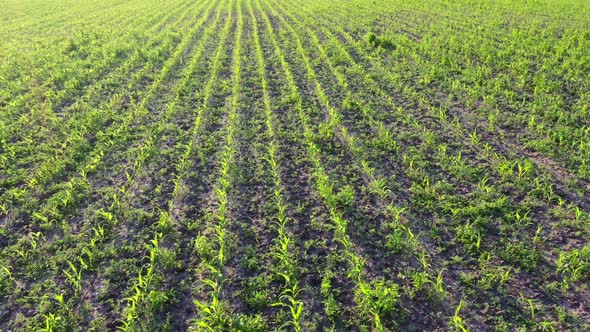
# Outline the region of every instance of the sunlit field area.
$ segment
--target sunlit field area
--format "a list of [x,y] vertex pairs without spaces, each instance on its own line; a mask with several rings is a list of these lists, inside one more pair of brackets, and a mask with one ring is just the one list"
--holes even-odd
[[169,0],[2,0],[0,10],[0,331],[590,331],[590,2],[575,0]]

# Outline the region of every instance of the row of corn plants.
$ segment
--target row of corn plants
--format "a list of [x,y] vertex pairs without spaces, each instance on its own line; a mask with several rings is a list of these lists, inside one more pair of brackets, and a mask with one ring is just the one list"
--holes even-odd
[[291,319],[287,324],[295,331],[301,331],[304,307],[302,301],[298,299],[299,291],[299,285],[297,273],[297,264],[293,251],[293,236],[289,228],[291,221],[287,213],[288,207],[284,195],[284,186],[281,175],[281,168],[277,156],[280,151],[277,141],[276,131],[274,122],[276,121],[268,90],[269,86],[266,71],[266,62],[263,55],[258,29],[258,24],[251,2],[247,2],[252,20],[254,42],[256,46],[257,68],[261,80],[265,115],[266,135],[269,141],[267,149],[266,160],[269,164],[273,185],[271,189],[275,215],[273,222],[276,226],[277,235],[272,248],[272,254],[278,263],[272,269],[272,273],[278,276],[283,282],[282,289],[280,293],[279,300],[275,305],[283,307],[288,309]]
[[[197,316],[191,325],[191,329],[213,331],[230,327],[232,323],[227,307],[222,296],[225,282],[224,268],[231,254],[229,244],[231,233],[230,229],[232,221],[229,214],[231,193],[233,189],[235,178],[236,143],[239,138],[236,134],[240,121],[239,107],[242,107],[240,99],[241,89],[240,85],[242,73],[242,61],[243,15],[241,5],[241,1],[237,1],[235,9],[232,2],[230,11],[238,12],[232,20],[236,24],[235,37],[232,53],[231,94],[229,102],[229,109],[225,119],[225,135],[218,162],[218,177],[212,189],[213,201],[213,210],[206,217],[206,229],[198,238],[202,240],[210,241],[212,245],[206,250],[198,250],[201,260],[197,269],[199,288],[194,302],[197,308]],[[221,47],[218,51],[222,51]]]

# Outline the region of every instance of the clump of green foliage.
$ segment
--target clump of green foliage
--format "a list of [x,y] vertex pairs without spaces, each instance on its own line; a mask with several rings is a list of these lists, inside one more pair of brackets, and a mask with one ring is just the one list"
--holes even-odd
[[376,34],[372,32],[368,32],[365,36],[365,43],[372,48],[395,49],[395,45],[393,41],[390,37],[382,35],[376,35]]

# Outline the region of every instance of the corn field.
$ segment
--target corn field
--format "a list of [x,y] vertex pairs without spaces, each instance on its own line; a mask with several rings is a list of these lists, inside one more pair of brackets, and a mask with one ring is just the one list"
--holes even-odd
[[0,20],[0,331],[590,331],[590,2],[570,0],[448,0],[169,0],[4,0]]

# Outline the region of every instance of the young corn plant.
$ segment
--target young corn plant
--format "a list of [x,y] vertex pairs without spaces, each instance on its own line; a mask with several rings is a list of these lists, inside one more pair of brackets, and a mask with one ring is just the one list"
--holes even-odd
[[138,321],[140,317],[141,311],[145,306],[145,301],[147,301],[152,291],[152,285],[154,281],[154,274],[160,253],[160,241],[163,235],[157,232],[154,237],[146,247],[148,253],[146,257],[148,261],[139,273],[134,283],[132,295],[124,299],[128,304],[123,311],[123,318],[119,329],[123,331],[133,331],[144,326],[141,321]]
[[525,305],[528,305],[528,309],[532,320],[535,320],[535,313],[536,307],[533,299],[529,298],[526,297],[523,293],[519,291],[519,302]]
[[73,287],[76,294],[81,294],[82,290],[82,273],[84,269],[85,263],[80,257],[81,267],[78,269],[72,262],[68,261],[68,264],[70,268],[70,271],[62,270],[67,280]]
[[273,303],[272,306],[284,307],[288,308],[291,315],[291,320],[284,325],[286,326],[291,326],[294,331],[302,331],[301,321],[303,313],[303,302],[297,300],[298,292],[297,282],[291,280],[287,274],[277,273],[284,278],[284,284],[286,285],[279,297],[279,302]]
[[224,326],[227,324],[227,320],[224,305],[220,300],[221,292],[225,280],[221,271],[213,265],[204,263],[204,267],[210,271],[211,278],[206,278],[201,281],[203,286],[210,288],[210,301],[206,302],[195,299],[194,302],[201,313],[201,316],[195,319],[191,328],[198,330],[204,329],[208,331],[216,331],[216,327],[220,326]]
[[48,315],[44,315],[44,328],[40,331],[47,332],[54,332],[63,330],[67,328],[65,321],[61,316],[51,313],[46,314]]
[[557,261],[557,271],[561,273],[566,283],[590,279],[590,244],[580,249],[576,249],[561,252]]
[[460,315],[460,312],[463,306],[463,300],[461,300],[456,309],[454,314],[451,318],[449,322],[449,327],[456,331],[463,332],[468,332],[469,330],[467,326],[464,321]]

